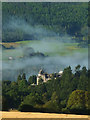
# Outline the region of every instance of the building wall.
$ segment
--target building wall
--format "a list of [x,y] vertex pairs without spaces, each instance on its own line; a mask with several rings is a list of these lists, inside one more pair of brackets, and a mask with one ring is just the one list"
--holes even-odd
[[[47,74],[48,76],[48,78],[44,77],[47,76],[45,74],[41,74],[39,73],[37,77],[37,86],[39,83],[40,76],[43,80],[43,82],[46,82],[51,79],[52,75],[53,74]],[[61,77],[63,73],[63,71],[61,71],[57,74]]]

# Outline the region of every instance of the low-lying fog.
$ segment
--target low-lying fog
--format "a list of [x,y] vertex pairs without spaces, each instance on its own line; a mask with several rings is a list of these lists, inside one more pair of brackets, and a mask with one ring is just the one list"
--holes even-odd
[[[66,67],[67,67],[70,65],[72,68],[73,71],[75,69],[73,68],[79,64],[83,67],[84,66],[86,66],[88,69],[88,49],[86,49],[81,52],[79,50],[75,50],[75,51],[72,49],[68,50],[71,44],[73,46],[74,43],[71,43],[71,37],[67,35],[65,35],[62,37],[61,37],[57,35],[53,37],[46,37],[47,34],[45,30],[45,34],[43,28],[38,28],[37,26],[33,27],[32,26],[25,23],[24,21],[19,24],[18,25],[18,21],[12,21],[9,25],[8,23],[8,27],[12,27],[12,29],[21,29],[29,34],[29,32],[33,34],[37,34],[37,36],[39,40],[37,40],[26,43],[15,49],[9,50],[3,50],[2,54],[3,60],[2,65],[3,75],[2,73],[3,80],[16,80],[19,73],[21,73],[25,72],[27,76],[27,78],[31,75],[37,75],[39,71],[41,68],[45,70],[46,72],[51,73],[58,72]],[[26,48],[33,48],[35,54],[36,53],[42,53],[46,56],[40,57],[39,57],[35,55],[34,57],[30,56],[29,57],[29,52],[25,51]],[[12,57],[12,60],[8,60],[9,57]]]

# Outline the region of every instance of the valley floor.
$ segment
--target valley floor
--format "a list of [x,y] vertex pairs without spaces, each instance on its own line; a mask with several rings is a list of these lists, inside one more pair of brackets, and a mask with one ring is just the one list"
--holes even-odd
[[[62,114],[48,113],[42,113],[28,112],[23,112],[13,111],[11,112],[0,112],[3,119],[1,120],[4,120],[4,118],[72,118],[78,119],[85,118],[82,120],[86,119],[84,120],[90,120],[88,118],[90,117],[87,115],[80,115],[66,114]],[[50,120],[51,120],[52,119],[50,119]],[[72,119],[70,119],[70,120],[71,120]]]

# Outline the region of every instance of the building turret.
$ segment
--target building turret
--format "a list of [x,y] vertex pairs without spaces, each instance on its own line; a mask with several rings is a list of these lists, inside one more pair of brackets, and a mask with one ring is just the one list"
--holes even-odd
[[38,76],[40,76],[44,74],[44,71],[41,69],[39,72]]
[[39,74],[43,74],[45,72],[41,69],[39,72]]
[[62,75],[63,73],[63,71],[60,71],[59,74]]

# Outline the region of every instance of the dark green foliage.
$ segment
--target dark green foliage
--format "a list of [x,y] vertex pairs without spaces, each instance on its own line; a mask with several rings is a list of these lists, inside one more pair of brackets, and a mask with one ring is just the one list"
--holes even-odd
[[81,90],[75,90],[77,91],[73,91],[69,98],[67,103],[67,107],[72,109],[73,108],[75,107],[79,109],[79,108],[82,109],[80,108],[85,107],[85,91]]
[[78,65],[75,67],[75,71],[76,73],[80,71],[80,67],[82,66]]
[[39,95],[37,93],[33,95],[32,93],[30,94],[29,95],[25,97],[24,101],[21,103],[23,103],[35,106],[37,104],[42,104],[42,102]]
[[46,113],[47,112],[51,112],[49,113],[54,112],[60,112],[59,109],[58,103],[55,101],[51,101],[51,100],[47,102],[46,102],[43,107]]
[[29,58],[33,57],[37,57],[42,58],[47,57],[47,56],[40,52],[35,52],[33,48],[31,47],[27,47],[29,48],[25,48],[23,51],[23,56],[24,58],[31,57]]
[[[85,114],[89,114],[88,112],[90,109],[90,100],[89,102],[90,97],[90,93],[88,87],[88,79],[90,79],[90,70],[87,70],[84,66],[81,70],[79,65],[75,67],[75,73],[72,73],[71,67],[70,66],[64,69],[62,76],[60,77],[57,76],[57,73],[52,75],[52,79],[45,83],[41,82],[39,85],[35,85],[33,86],[30,84],[36,84],[36,77],[35,75],[31,76],[30,77],[28,81],[26,79],[26,75],[24,72],[22,76],[20,74],[18,77],[18,81],[14,82],[8,81],[3,81],[2,84],[2,91],[3,97],[6,99],[3,99],[3,110],[7,110],[11,108],[15,108],[20,110],[21,111],[29,111],[48,112],[67,113]],[[8,101],[10,101],[9,105],[8,102]],[[56,80],[55,78],[56,76]]]
[[3,81],[3,85],[4,83],[7,87],[8,86],[11,84],[11,81],[7,80],[8,81]]
[[66,68],[65,68],[63,72],[63,74],[60,81],[60,87],[62,92],[60,93],[58,94],[60,94],[60,98],[64,99],[62,100],[67,99],[68,95],[75,89],[73,83],[74,85],[73,81],[74,83],[73,78],[73,74],[70,66]]
[[18,85],[19,92],[20,91],[27,91],[27,89],[28,85],[27,80],[21,80]]
[[17,80],[18,84],[22,79],[21,75],[18,75]]
[[47,109],[48,112],[60,112],[60,108],[57,94],[55,93],[57,92],[54,92],[51,97],[51,100],[47,101],[44,105],[43,107]]
[[[61,3],[45,2],[31,3],[33,2],[26,3],[22,2],[14,3],[16,2],[11,3],[7,3],[3,2],[2,5],[2,12],[3,12],[2,16],[3,22],[2,27],[3,31],[2,34],[3,42],[13,42],[23,40],[31,40],[38,39],[38,34],[32,34],[29,30],[27,33],[25,32],[21,29],[14,29],[14,26],[13,29],[8,27],[9,23],[10,22],[16,20],[16,21],[20,21],[18,24],[20,25],[21,21],[25,21],[25,24],[30,25],[33,27],[37,26],[41,26],[43,28],[47,31],[49,30],[54,32],[58,35],[62,35],[68,33],[66,34],[72,35],[77,42],[81,42],[79,46],[84,46],[84,48],[87,44],[87,38],[88,36],[87,29],[89,25],[88,18],[88,3],[72,3],[74,2],[68,3],[63,2]],[[54,34],[48,33],[47,36],[52,36],[56,34]]]
[[88,76],[86,67],[83,67],[81,72],[80,75],[78,87],[78,89],[87,90],[88,90]]
[[23,73],[22,78],[22,80],[26,80],[26,75],[27,74]]
[[90,110],[90,92],[86,91],[85,94],[85,106],[88,111]]
[[9,104],[8,100],[4,95],[2,98],[2,111],[7,111],[9,108]]
[[73,91],[70,96],[67,103],[67,108],[71,111],[69,112],[76,113],[84,114],[88,112],[88,110],[90,110],[89,106],[90,104],[89,98],[90,96],[90,92],[85,91],[81,90],[75,90],[77,91]]
[[89,23],[90,19],[90,2],[89,0],[88,7],[88,25],[90,28],[90,21]]
[[30,76],[28,80],[28,83],[29,85],[35,83],[33,84],[37,84],[37,80],[36,82],[37,78],[36,75],[32,75],[34,76]]
[[33,111],[33,106],[31,105],[25,104],[21,104],[18,109],[19,111],[24,112],[28,112]]
[[19,75],[17,80],[18,86],[18,90],[21,91],[27,91],[28,83],[26,79],[26,74],[24,73],[23,73],[21,78],[21,75]]
[[[19,109],[20,111],[25,111],[25,112],[27,111],[32,112],[30,111],[35,111],[37,107],[38,104],[38,106],[43,104],[42,100],[41,100],[39,95],[37,93],[33,95],[32,93],[30,94],[29,95],[25,97],[24,101],[20,104]],[[24,109],[25,109],[26,110],[24,110]]]
[[48,100],[48,96],[46,92],[43,94],[42,95],[42,99],[45,104]]
[[37,53],[33,53],[29,54],[29,57],[40,57],[38,58],[42,57],[40,58],[46,57],[43,53],[39,52],[35,52]]

